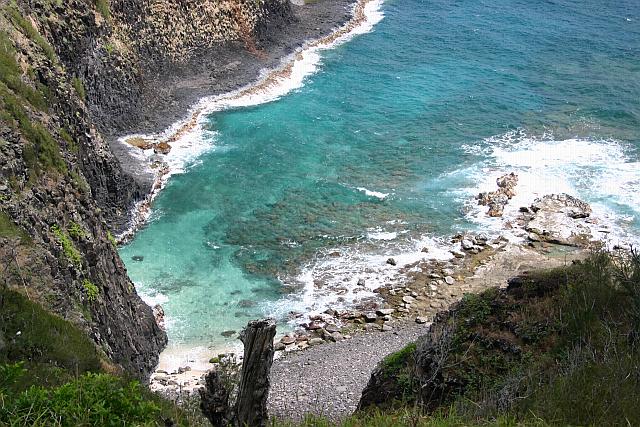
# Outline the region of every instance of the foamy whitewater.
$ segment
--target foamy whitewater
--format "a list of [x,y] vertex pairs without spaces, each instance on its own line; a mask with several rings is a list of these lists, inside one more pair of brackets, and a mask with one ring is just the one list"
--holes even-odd
[[[519,208],[546,194],[564,192],[589,202],[593,209],[592,233],[612,245],[638,244],[640,225],[640,87],[638,10],[632,0],[603,4],[590,0],[577,4],[562,0],[539,9],[535,4],[500,0],[491,6],[469,0],[460,2],[404,0],[365,3],[362,21],[320,42],[311,42],[253,85],[233,93],[202,100],[186,119],[160,135],[143,136],[155,140],[168,140],[173,150],[162,159],[170,166],[160,178],[163,186],[150,209],[141,209],[150,219],[120,251],[130,275],[147,303],[164,305],[170,344],[160,364],[172,370],[179,365],[205,364],[209,357],[238,345],[237,333],[249,320],[264,316],[276,317],[281,333],[303,321],[308,313],[346,307],[375,296],[378,286],[401,286],[417,261],[451,259],[450,236],[468,230],[520,242],[527,237],[513,225]],[[474,198],[479,192],[496,190],[496,178],[511,171],[519,175],[516,195],[508,204],[503,218],[489,218]],[[152,154],[132,148],[145,162],[157,159]],[[602,10],[598,16],[585,15],[584,10]]]

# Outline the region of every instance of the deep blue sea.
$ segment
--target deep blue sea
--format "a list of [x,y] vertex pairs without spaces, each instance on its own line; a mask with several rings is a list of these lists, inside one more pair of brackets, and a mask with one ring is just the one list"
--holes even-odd
[[[221,337],[221,331],[238,330],[256,316],[274,315],[284,324],[290,311],[321,310],[327,306],[348,305],[381,284],[401,281],[396,269],[383,262],[392,255],[404,263],[421,256],[420,247],[431,246],[430,256],[438,256],[444,237],[463,230],[486,230],[495,235],[503,233],[513,211],[501,218],[488,219],[472,199],[481,190],[495,188],[495,177],[513,170],[521,176],[511,211],[546,193],[564,191],[590,202],[610,242],[633,242],[640,229],[640,3],[636,0],[554,0],[387,0],[379,7],[385,17],[369,31],[322,53],[317,71],[305,78],[303,86],[272,102],[208,114],[202,135],[208,149],[190,162],[184,173],[174,175],[154,203],[151,221],[120,251],[138,291],[148,299],[164,303],[172,345],[222,346],[236,339]],[[358,278],[366,278],[366,287],[357,287]]]

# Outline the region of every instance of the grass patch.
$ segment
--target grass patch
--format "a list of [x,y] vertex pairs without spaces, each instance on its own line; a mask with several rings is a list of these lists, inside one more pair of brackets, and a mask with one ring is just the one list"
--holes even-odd
[[0,80],[10,89],[21,97],[27,100],[33,106],[42,111],[47,109],[46,99],[41,92],[34,89],[22,81],[22,70],[18,65],[15,58],[16,53],[12,42],[6,32],[0,32]]
[[57,56],[54,49],[40,33],[39,33],[28,19],[22,15],[15,5],[11,5],[4,8],[9,18],[16,28],[20,29],[24,35],[37,44],[43,51],[46,56],[53,64],[57,63]]
[[26,244],[27,245],[32,243],[32,240],[28,233],[23,228],[19,226],[14,223],[9,215],[5,212],[0,211],[0,237],[11,238],[19,238],[22,244]]
[[29,118],[19,99],[10,93],[7,86],[0,82],[0,94],[3,107],[4,116],[8,123],[18,127],[29,144],[23,148],[23,158],[30,171],[31,178],[35,178],[45,171],[53,171],[63,174],[67,174],[67,166],[60,153],[59,146],[50,133],[39,123],[33,123]]
[[4,339],[4,347],[0,348],[0,362],[11,363],[22,361],[28,370],[22,376],[21,381],[13,386],[11,390],[17,392],[35,384],[53,385],[69,379],[75,374],[100,370],[100,358],[93,342],[81,331],[71,323],[47,311],[18,292],[0,286],[0,308],[3,320],[0,324],[0,331]]
[[111,19],[111,13],[109,0],[96,0],[95,4],[97,9],[103,17],[105,20],[110,21]]
[[75,247],[72,241],[68,236],[58,225],[53,225],[51,229],[59,243],[62,245],[64,255],[68,261],[74,265],[79,268],[82,266],[82,257],[79,251]]
[[86,100],[86,93],[85,88],[83,82],[80,78],[76,77],[72,78],[72,83],[75,90],[78,96],[84,101]]

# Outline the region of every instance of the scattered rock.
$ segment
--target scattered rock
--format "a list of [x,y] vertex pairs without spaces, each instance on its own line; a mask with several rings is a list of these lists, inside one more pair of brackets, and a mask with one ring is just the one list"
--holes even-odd
[[388,309],[378,309],[376,312],[377,314],[381,316],[385,316],[390,315],[395,312],[395,309],[391,308],[386,308]]
[[415,322],[419,324],[423,324],[428,323],[429,319],[427,317],[419,316],[417,318],[416,316]]
[[309,345],[316,345],[323,344],[324,342],[323,338],[315,337],[313,338],[312,338],[308,341]]
[[510,199],[516,194],[514,189],[518,181],[518,176],[513,172],[497,178],[496,183],[498,187],[497,191],[480,193],[476,198],[478,199],[478,204],[490,207],[486,215],[493,217],[501,217],[503,214],[504,208]]
[[163,141],[158,143],[153,146],[154,152],[155,154],[159,154],[166,155],[170,153],[171,147],[168,143]]
[[453,285],[455,283],[455,279],[451,276],[446,276],[444,279],[447,285]]
[[237,332],[233,330],[226,330],[228,331],[223,331],[221,334],[223,337],[228,338],[232,336]]
[[296,338],[291,336],[285,335],[280,340],[281,343],[285,345],[289,345],[294,343],[296,342]]
[[134,261],[140,262],[144,260],[144,256],[139,255],[135,255],[130,258]]
[[413,304],[411,303],[415,302],[415,298],[414,298],[410,296],[403,296],[402,299],[403,302],[407,304]]
[[386,262],[386,263],[390,265],[395,266],[397,265],[396,260],[393,258],[388,258]]
[[366,322],[371,323],[369,322],[374,322],[377,320],[377,316],[375,312],[365,312],[363,315],[364,318]]

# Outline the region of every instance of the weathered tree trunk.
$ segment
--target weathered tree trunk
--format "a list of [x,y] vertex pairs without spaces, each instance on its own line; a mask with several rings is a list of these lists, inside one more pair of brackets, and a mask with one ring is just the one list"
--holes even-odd
[[211,423],[215,427],[223,427],[229,425],[230,411],[229,398],[230,392],[222,380],[219,374],[216,370],[211,370],[206,374],[205,381],[205,388],[200,390],[200,407],[204,415]]
[[276,330],[275,320],[271,319],[263,319],[250,322],[239,336],[244,345],[244,357],[239,388],[235,408],[235,420],[238,426],[265,426],[267,421],[267,399],[270,385],[269,376],[274,354],[273,341]]
[[235,405],[229,402],[231,391],[221,378],[218,371],[212,370],[205,377],[205,388],[200,391],[202,412],[209,419],[213,426],[220,427],[231,425],[243,427],[265,426],[267,421],[267,400],[270,383],[269,376],[274,354],[273,341],[276,330],[275,320],[271,319],[250,321],[239,337],[244,345],[244,357],[237,397]]

